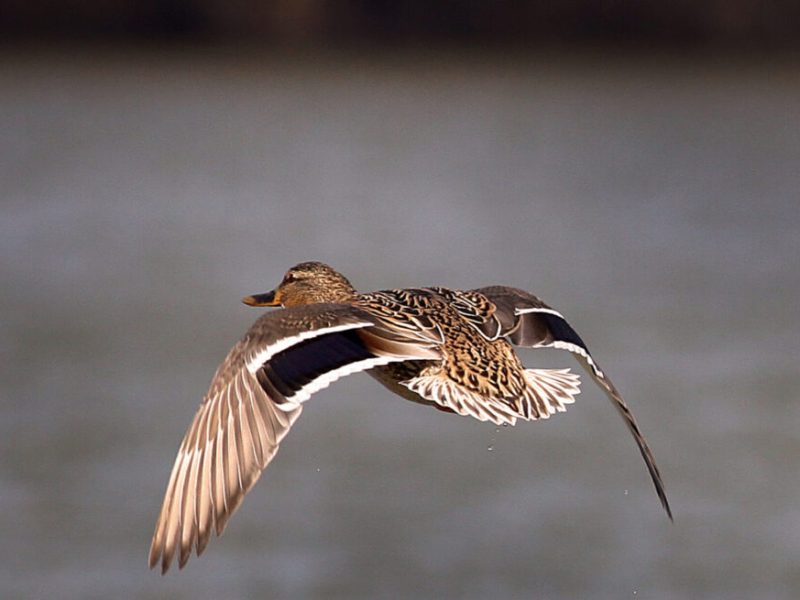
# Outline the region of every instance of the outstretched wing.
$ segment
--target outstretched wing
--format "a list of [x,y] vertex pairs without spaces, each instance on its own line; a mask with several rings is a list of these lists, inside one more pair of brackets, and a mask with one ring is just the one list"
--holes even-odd
[[471,291],[485,295],[496,307],[492,317],[500,329],[500,335],[506,337],[514,345],[533,348],[549,347],[567,350],[572,353],[607,395],[624,420],[636,443],[646,464],[659,498],[670,519],[672,514],[666,495],[663,481],[651,450],[639,428],[634,416],[607,374],[603,372],[580,337],[559,312],[550,307],[537,297],[523,290],[502,286],[491,286]]
[[302,402],[340,377],[396,361],[438,358],[434,345],[403,343],[395,333],[387,332],[366,312],[349,305],[316,304],[273,312],[262,316],[232,349],[215,374],[208,391],[183,439],[171,474],[151,545],[149,563],[151,568],[161,561],[162,573],[167,571],[175,554],[179,550],[179,566],[183,568],[195,547],[198,556],[204,551],[213,528],[220,536],[227,522],[278,450],[279,444],[301,412]]

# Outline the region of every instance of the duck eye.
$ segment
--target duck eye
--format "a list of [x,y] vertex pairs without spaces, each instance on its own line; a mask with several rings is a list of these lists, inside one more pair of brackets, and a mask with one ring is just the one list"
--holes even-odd
[[287,273],[284,278],[283,282],[284,284],[289,283],[296,281],[296,276],[292,273]]

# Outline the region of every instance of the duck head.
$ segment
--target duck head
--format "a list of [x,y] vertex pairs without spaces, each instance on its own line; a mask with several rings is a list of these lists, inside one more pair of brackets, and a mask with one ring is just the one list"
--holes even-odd
[[318,262],[303,262],[289,269],[278,287],[269,292],[247,296],[241,301],[250,306],[261,307],[267,306],[271,307],[278,306],[289,307],[307,304],[347,302],[355,296],[356,291],[346,278],[328,265]]

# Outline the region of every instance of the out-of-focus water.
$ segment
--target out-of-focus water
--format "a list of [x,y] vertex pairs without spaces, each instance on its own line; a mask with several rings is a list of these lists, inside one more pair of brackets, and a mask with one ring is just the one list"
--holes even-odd
[[[537,58],[467,55],[243,57],[234,52],[98,53],[68,49],[35,55],[7,52],[0,60],[0,310],[0,453],[0,595],[4,598],[333,598],[797,598],[800,594],[800,425],[797,360],[800,235],[800,72],[796,63],[541,56]],[[435,284],[466,288],[502,282],[534,291],[565,313],[629,400],[655,450],[675,513],[674,525],[664,517],[632,440],[601,392],[588,385],[568,414],[501,430],[402,401],[362,374],[340,382],[316,396],[221,539],[213,539],[203,557],[164,578],[145,567],[148,546],[175,451],[218,362],[258,313],[238,303],[241,295],[271,289],[289,265],[311,258],[330,262],[363,289]],[[573,365],[569,355],[528,353],[527,364]]]

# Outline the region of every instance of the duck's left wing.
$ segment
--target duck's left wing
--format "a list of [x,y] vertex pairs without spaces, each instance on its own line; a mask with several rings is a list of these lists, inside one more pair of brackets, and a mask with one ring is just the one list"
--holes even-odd
[[608,376],[600,367],[589,351],[586,344],[566,320],[563,315],[532,294],[516,288],[503,286],[492,286],[473,290],[489,299],[496,306],[491,318],[497,323],[501,335],[517,346],[533,348],[555,348],[570,351],[606,394],[624,420],[636,443],[645,462],[661,503],[671,520],[672,514],[667,498],[662,478],[653,454],[630,409]]
[[385,332],[372,316],[351,305],[317,304],[276,311],[262,316],[232,349],[215,374],[208,391],[183,439],[170,477],[150,548],[149,561],[151,568],[160,562],[163,573],[168,569],[175,553],[179,553],[179,566],[184,567],[194,547],[199,556],[205,548],[212,530],[221,535],[227,522],[278,450],[278,445],[300,414],[304,400],[340,377],[396,361],[435,358],[439,356],[434,347],[403,342],[395,332]]

